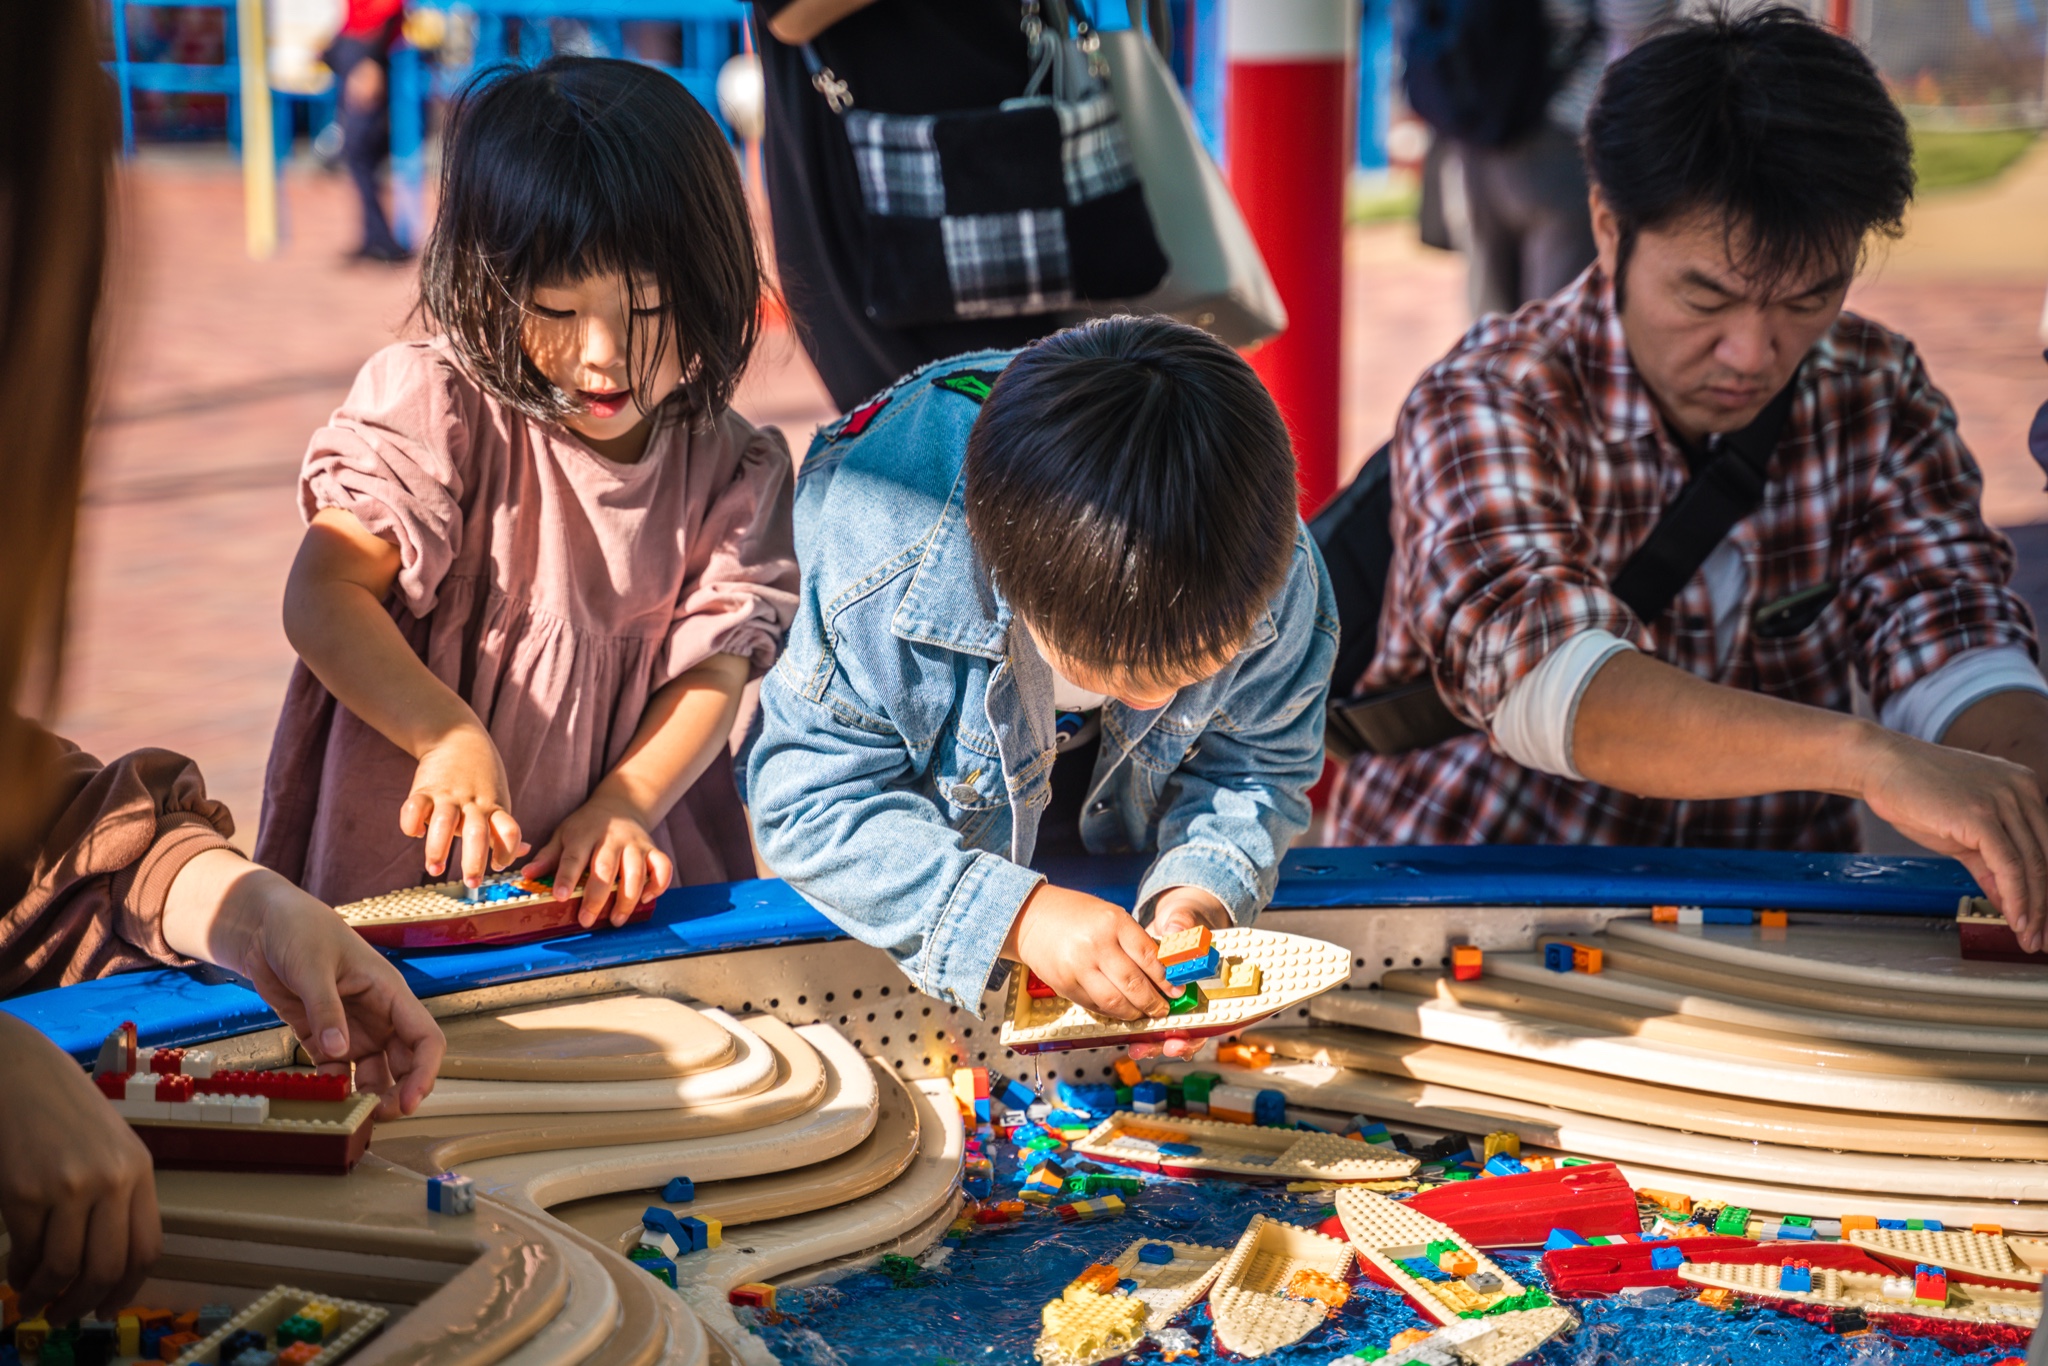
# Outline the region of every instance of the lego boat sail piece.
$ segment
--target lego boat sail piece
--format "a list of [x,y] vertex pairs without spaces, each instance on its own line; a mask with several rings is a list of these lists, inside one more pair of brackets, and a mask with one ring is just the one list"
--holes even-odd
[[[1012,972],[1007,1017],[1001,1029],[1001,1044],[1021,1054],[1178,1038],[1197,1039],[1229,1033],[1337,987],[1350,977],[1351,955],[1345,948],[1306,937],[1248,927],[1232,927],[1214,931],[1212,945],[1221,962],[1258,968],[1260,987],[1253,995],[1202,996],[1194,1009],[1168,1017],[1127,1022],[1109,1019],[1056,996],[1034,997],[1029,992],[1030,973]],[[1242,975],[1232,968],[1231,982]]]
[[[1942,1304],[1922,1302],[1913,1299],[1913,1276],[1893,1277],[1813,1266],[1809,1291],[1789,1290],[1781,1285],[1782,1263],[1689,1262],[1679,1268],[1679,1276],[1696,1285],[1721,1288],[1754,1298],[1832,1308],[1856,1308],[1873,1317],[1902,1315],[1962,1324],[1979,1324],[2013,1329],[2019,1342],[2039,1323],[2043,1298],[2038,1291],[1947,1282]],[[1785,1260],[1796,1260],[1797,1253],[1788,1249]]]
[[1919,1229],[1857,1228],[1844,1231],[1846,1240],[1906,1273],[1919,1264],[1942,1267],[1954,1281],[2036,1290],[2048,1272],[2048,1241],[1961,1229]]
[[1220,1267],[1208,1298],[1216,1342],[1228,1351],[1251,1358],[1267,1355],[1300,1340],[1322,1323],[1330,1310],[1322,1299],[1291,1297],[1287,1291],[1299,1273],[1311,1270],[1341,1283],[1351,1267],[1352,1249],[1340,1241],[1317,1232],[1256,1215]]
[[[517,943],[561,933],[582,932],[576,918],[582,902],[580,894],[558,902],[549,882],[524,880],[514,871],[486,877],[474,892],[460,881],[406,888],[335,908],[342,918],[368,942],[389,948],[418,948]],[[652,914],[651,902],[636,909],[629,920],[643,920]]]
[[1279,1180],[1366,1181],[1398,1180],[1412,1174],[1419,1165],[1418,1159],[1391,1149],[1325,1133],[1119,1111],[1072,1144],[1075,1152],[1103,1161],[1155,1171],[1172,1177],[1231,1176]]
[[1451,1325],[1465,1313],[1483,1312],[1526,1292],[1516,1280],[1447,1225],[1374,1192],[1353,1187],[1335,1193],[1338,1218],[1358,1255],[1438,1322]]

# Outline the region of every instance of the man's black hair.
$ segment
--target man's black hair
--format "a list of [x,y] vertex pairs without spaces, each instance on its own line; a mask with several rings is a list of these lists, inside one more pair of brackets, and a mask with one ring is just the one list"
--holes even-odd
[[1777,6],[1735,17],[1725,11],[1669,27],[1609,66],[1587,120],[1583,146],[1589,173],[1620,223],[1617,300],[1637,234],[1701,213],[1721,220],[1736,267],[1765,291],[1839,266],[1852,268],[1869,232],[1897,236],[1915,187],[1909,126],[1868,58],[1855,44],[1794,10]]
[[649,331],[630,313],[628,345],[636,405],[669,398],[646,393],[650,373],[670,339],[678,345],[684,381],[667,406],[678,415],[706,415],[726,407],[757,338],[761,266],[734,153],[710,114],[671,76],[634,62],[557,56],[526,70],[501,66],[478,73],[458,100],[444,162],[437,220],[422,257],[417,311],[445,333],[467,370],[497,398],[536,417],[560,417],[575,406],[526,357],[519,336],[533,289],[603,272],[651,277],[658,297],[633,300],[634,309],[661,308]]
[[967,525],[1000,593],[1047,643],[1079,664],[1150,679],[1198,669],[1239,647],[1288,576],[1298,525],[1298,477],[1286,427],[1271,396],[1241,356],[1200,329],[1161,318],[1113,317],[1064,330],[1024,350],[998,378],[969,437],[965,468]]

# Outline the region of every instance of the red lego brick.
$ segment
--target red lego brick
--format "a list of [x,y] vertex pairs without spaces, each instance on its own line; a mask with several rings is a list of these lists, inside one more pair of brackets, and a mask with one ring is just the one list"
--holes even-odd
[[1027,968],[1027,976],[1026,987],[1028,996],[1034,999],[1047,999],[1056,996],[1055,990]]
[[1452,967],[1454,980],[1463,981],[1480,979],[1483,973],[1483,952],[1478,946],[1457,945],[1452,947]]
[[154,1050],[149,1068],[153,1073],[161,1075],[175,1075],[182,1072],[183,1050],[178,1048],[161,1048]]
[[132,1074],[126,1073],[95,1073],[92,1078],[97,1087],[111,1100],[120,1100],[125,1098],[127,1082]]
[[1636,1234],[1641,1228],[1634,1191],[1612,1163],[1597,1163],[1444,1185],[1411,1198],[1408,1206],[1452,1227],[1469,1242],[1480,1248],[1542,1245],[1552,1228],[1569,1228],[1584,1237]]
[[180,1102],[189,1101],[194,1093],[195,1079],[181,1074],[159,1075],[156,1088],[155,1099],[161,1102]]
[[318,1074],[224,1070],[207,1079],[195,1079],[195,1090],[201,1094],[260,1095],[276,1100],[345,1101],[352,1093],[352,1080],[344,1074]]

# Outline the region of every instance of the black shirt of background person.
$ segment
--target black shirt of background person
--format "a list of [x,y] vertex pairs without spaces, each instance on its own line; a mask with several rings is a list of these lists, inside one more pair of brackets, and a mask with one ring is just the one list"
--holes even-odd
[[[877,327],[862,311],[859,269],[866,235],[858,176],[841,122],[813,87],[801,49],[783,44],[767,31],[767,21],[792,0],[753,0],[766,89],[765,175],[780,283],[807,351],[837,406],[844,411],[928,361],[975,349],[1020,347],[1057,328],[1057,314],[981,319],[902,329]],[[812,45],[821,62],[847,83],[857,107],[885,113],[915,115],[994,106],[1024,93],[1031,71],[1017,0],[878,0],[827,28]]]

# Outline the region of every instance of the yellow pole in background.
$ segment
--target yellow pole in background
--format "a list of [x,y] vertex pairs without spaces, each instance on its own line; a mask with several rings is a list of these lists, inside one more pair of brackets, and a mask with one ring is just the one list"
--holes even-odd
[[264,0],[237,0],[237,21],[240,75],[241,133],[247,251],[251,259],[266,259],[275,254],[279,236],[276,161],[268,71]]

